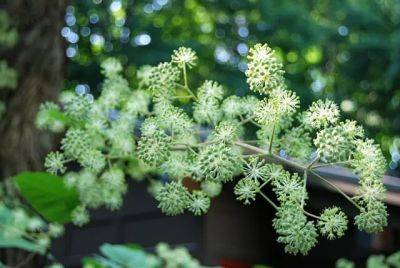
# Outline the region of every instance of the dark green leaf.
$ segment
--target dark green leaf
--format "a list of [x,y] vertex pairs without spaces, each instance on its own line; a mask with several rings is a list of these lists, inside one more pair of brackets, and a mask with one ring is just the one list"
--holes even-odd
[[46,219],[52,222],[65,223],[71,221],[71,213],[75,207],[79,205],[79,200],[77,192],[73,189],[67,187],[64,182],[60,177],[43,172],[23,172],[15,177],[16,183],[22,195],[31,205],[39,213]]

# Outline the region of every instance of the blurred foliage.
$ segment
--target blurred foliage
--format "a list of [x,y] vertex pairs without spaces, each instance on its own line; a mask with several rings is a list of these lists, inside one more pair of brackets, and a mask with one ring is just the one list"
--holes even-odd
[[159,268],[163,267],[170,268],[207,268],[204,266],[200,265],[198,261],[190,255],[190,252],[185,247],[179,246],[172,249],[168,244],[160,242],[156,245],[154,254],[149,253],[136,244],[120,245],[104,244],[99,248],[102,255],[97,255],[92,258],[88,257],[82,260],[83,268],[104,268],[108,267],[117,268],[131,267],[154,268]]
[[[383,255],[373,255],[369,256],[364,267],[369,268],[399,268],[400,266],[400,251],[398,251],[386,257]],[[336,268],[352,268],[356,267],[354,262],[351,261],[344,258],[342,258],[336,261]]]
[[[90,0],[84,1],[74,1],[72,6],[68,7],[65,16],[66,26],[61,32],[69,43],[66,53],[74,63],[70,65],[69,86],[76,86],[81,80],[88,81],[91,88],[96,88],[100,82],[99,62],[107,56],[116,56],[124,63],[126,76],[133,78],[138,66],[167,59],[172,50],[182,45],[189,46],[195,49],[200,59],[193,83],[205,79],[215,79],[229,86],[231,92],[242,96],[248,92],[243,72],[246,68],[245,57],[250,46],[257,42],[267,42],[276,50],[286,66],[286,77],[290,88],[297,92],[306,107],[316,98],[329,97],[340,103],[346,117],[355,119],[367,126],[368,134],[380,142],[388,157],[394,136],[399,135],[400,127],[400,0],[343,0],[333,1],[323,0],[279,1],[209,0],[205,1],[193,0]],[[391,168],[396,168],[398,157],[392,155]]]
[[[17,40],[17,33],[15,29],[11,27],[8,14],[4,11],[0,10],[0,52],[5,49],[14,46]],[[9,67],[5,60],[1,59],[0,62],[0,93],[4,95],[4,91],[16,88],[17,84],[17,74],[15,70]],[[6,108],[6,104],[2,101],[0,101],[0,118],[1,118]]]

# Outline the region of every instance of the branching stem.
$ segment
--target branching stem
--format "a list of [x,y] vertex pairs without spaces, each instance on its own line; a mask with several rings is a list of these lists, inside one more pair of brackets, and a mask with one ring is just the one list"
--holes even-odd
[[[306,169],[303,174],[303,189],[305,193],[306,191],[307,179],[308,169]],[[305,200],[305,196],[303,195],[301,202],[301,206],[302,210],[304,208]]]
[[340,162],[335,162],[323,164],[314,165],[312,168],[313,169],[317,169],[323,167],[338,165],[344,164],[348,164],[350,162],[348,161],[338,161]]
[[188,88],[187,74],[186,69],[186,64],[183,64],[183,72],[184,84],[185,88]]
[[302,171],[307,170],[314,175],[328,184],[335,189],[349,201],[356,207],[361,211],[361,207],[337,186],[314,171],[312,169],[308,169],[307,167],[279,156],[271,153],[261,148],[244,143],[240,141],[236,141],[235,144],[238,146],[240,146],[249,150],[257,153],[261,153],[265,154],[269,156],[273,159],[281,164],[283,164],[296,169],[299,171]]
[[313,218],[320,220],[321,218],[318,216],[309,212],[308,212],[303,209],[302,210],[303,214],[304,214]]
[[311,173],[335,189],[349,201],[356,207],[360,210],[361,210],[361,207],[350,197],[345,193],[338,187],[334,184],[320,175],[315,172],[311,170],[310,171]]
[[245,124],[252,121],[255,117],[254,115],[253,115],[249,117],[241,120],[239,123],[241,125]]
[[278,210],[279,208],[272,200],[263,193],[260,191],[259,193],[270,205],[274,207],[275,210]]

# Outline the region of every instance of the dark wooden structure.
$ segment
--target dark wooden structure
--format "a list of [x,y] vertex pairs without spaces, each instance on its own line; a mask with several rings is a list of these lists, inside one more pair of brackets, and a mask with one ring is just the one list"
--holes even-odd
[[[341,257],[346,257],[362,263],[369,254],[376,253],[386,254],[400,249],[400,223],[398,198],[400,198],[400,178],[386,177],[385,182],[389,190],[388,200],[389,212],[389,227],[384,233],[373,235],[368,235],[357,230],[351,223],[347,235],[340,239],[332,241],[320,238],[319,243],[307,256],[292,256],[285,254],[282,245],[276,243],[276,235],[271,224],[274,213],[273,209],[262,199],[257,200],[254,204],[246,206],[236,201],[232,193],[232,185],[227,185],[222,194],[212,202],[211,210],[204,217],[198,217],[188,214],[172,217],[165,216],[159,211],[153,198],[148,194],[144,183],[132,183],[122,209],[115,212],[103,211],[95,211],[92,215],[92,222],[87,226],[81,229],[71,225],[67,226],[65,235],[54,243],[52,254],[67,267],[80,267],[80,262],[83,257],[97,253],[100,245],[104,243],[137,243],[150,250],[160,241],[164,241],[174,245],[184,245],[198,258],[205,264],[239,268],[251,267],[251,264],[267,264],[276,267],[333,267],[336,260]],[[310,199],[307,209],[317,214],[326,206],[339,205],[350,215],[354,216],[356,212],[340,195],[329,190],[326,186],[311,178],[310,183]],[[356,187],[356,178],[345,170],[334,168],[325,168],[320,172],[345,191],[352,194]]]

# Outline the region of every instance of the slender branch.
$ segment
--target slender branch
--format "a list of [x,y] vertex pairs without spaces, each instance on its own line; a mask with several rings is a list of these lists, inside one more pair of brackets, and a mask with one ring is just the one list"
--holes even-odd
[[286,165],[302,171],[302,170],[306,169],[306,167],[293,161],[291,161],[287,159],[274,154],[271,154],[271,157],[282,164],[282,163]]
[[254,140],[244,140],[241,142],[246,143],[256,143],[260,141],[261,140],[256,139]]
[[[308,170],[307,168],[304,172],[303,177],[303,191],[306,192],[307,178]],[[305,196],[303,195],[301,202],[301,208],[303,209],[305,202]]]
[[178,83],[175,83],[175,85],[182,88],[183,89],[185,89],[194,100],[198,100],[197,96],[195,95],[191,89],[186,86],[182,85]]
[[255,115],[253,115],[249,117],[240,121],[239,124],[242,125],[252,121],[255,117]]
[[216,141],[206,141],[204,142],[195,144],[181,143],[175,143],[172,145],[176,145],[180,146],[178,145],[186,146],[194,148],[200,147],[212,144],[217,143]]
[[307,167],[308,170],[311,169],[314,164],[319,161],[320,157],[316,157]]
[[176,96],[172,98],[174,99],[191,99],[194,97],[191,95],[187,95],[189,96]]
[[332,166],[344,164],[348,164],[349,162],[347,159],[346,161],[332,162],[333,163],[320,164],[316,165],[313,167],[311,168],[313,169],[317,169],[323,167]]
[[258,153],[256,154],[247,154],[242,156],[243,158],[247,158],[260,156],[264,156],[267,154],[262,153]]
[[268,184],[268,182],[272,179],[269,179],[267,180],[261,184],[262,185],[258,188],[261,190],[264,186]]
[[361,210],[361,207],[350,197],[345,193],[338,187],[334,184],[317,173],[312,170],[310,170],[311,173],[335,189],[349,201],[356,207],[360,210]]
[[196,155],[197,153],[193,148],[188,145],[185,145],[190,151]]
[[312,217],[316,219],[320,219],[318,220],[322,219],[320,217],[316,215],[306,211],[303,209],[302,210],[303,214],[304,214],[308,216]]
[[277,155],[271,153],[264,149],[245,143],[241,141],[236,141],[235,144],[236,145],[254,152],[262,154],[269,156],[278,162],[294,168],[298,170],[303,170],[307,168],[297,163],[281,157]]
[[272,153],[272,149],[273,141],[275,133],[275,131],[276,123],[274,123],[271,136],[270,140],[269,149],[270,150],[268,150],[270,154]]
[[187,75],[186,68],[186,64],[183,64],[183,71],[184,85],[187,89],[188,88]]
[[263,125],[259,124],[253,120],[251,120],[251,124],[252,123],[257,126],[261,128],[263,127],[261,126]]
[[[263,149],[244,143],[240,141],[236,141],[235,144],[242,147],[257,153],[260,153],[265,154],[269,156],[278,162],[294,168],[301,171],[307,170],[307,167],[303,166],[299,164],[274,154],[270,153]],[[361,207],[355,202],[345,193],[338,187],[334,184],[317,173],[311,169],[308,169],[309,173],[310,172],[314,175],[328,184],[335,189],[349,201],[356,207],[361,210]]]
[[108,166],[111,170],[112,166],[111,161],[109,157],[105,158],[107,159]]
[[263,193],[260,191],[259,193],[270,205],[274,207],[275,210],[278,210],[279,208],[274,202]]

